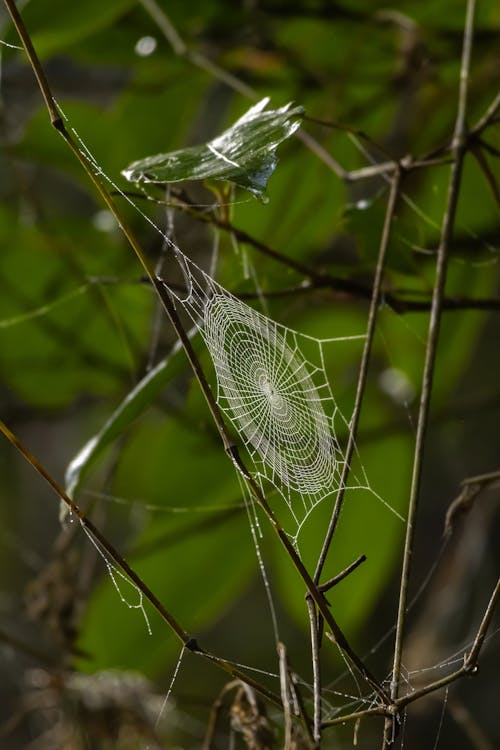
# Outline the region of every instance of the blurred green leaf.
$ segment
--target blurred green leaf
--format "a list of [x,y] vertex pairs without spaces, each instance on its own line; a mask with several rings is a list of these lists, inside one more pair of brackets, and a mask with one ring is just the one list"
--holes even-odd
[[70,496],[77,492],[82,480],[92,465],[98,457],[112,441],[125,432],[130,423],[150,405],[167,383],[176,377],[185,366],[185,362],[180,342],[177,342],[168,356],[151,369],[126,396],[96,435],[89,439],[73,458],[68,465],[65,475],[66,490]]
[[107,28],[134,5],[134,0],[88,0],[84,3],[69,3],[64,0],[51,0],[50,11],[44,3],[36,2],[28,2],[23,10],[23,17],[30,33],[37,53],[42,59],[47,58],[63,51],[68,51],[71,46],[100,31]]

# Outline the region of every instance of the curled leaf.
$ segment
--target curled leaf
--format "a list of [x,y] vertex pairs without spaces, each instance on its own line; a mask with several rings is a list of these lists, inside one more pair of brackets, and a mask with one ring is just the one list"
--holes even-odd
[[260,196],[264,193],[269,179],[277,164],[276,150],[279,144],[290,136],[299,128],[303,107],[291,107],[290,103],[276,110],[265,110],[270,98],[264,98],[250,109],[228,129],[220,135],[207,143],[163,154],[159,154],[131,163],[122,173],[127,180],[136,183],[170,183],[188,180],[227,180]]

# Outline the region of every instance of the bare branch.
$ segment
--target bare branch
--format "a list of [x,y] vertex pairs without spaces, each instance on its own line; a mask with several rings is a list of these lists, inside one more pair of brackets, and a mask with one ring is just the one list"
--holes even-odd
[[[391,699],[397,700],[399,691],[403,641],[406,619],[410,572],[419,497],[425,438],[427,431],[430,401],[439,334],[448,258],[448,251],[454,223],[466,145],[465,138],[465,114],[466,108],[475,5],[475,0],[468,0],[465,27],[460,78],[459,101],[453,144],[454,163],[451,168],[446,207],[443,220],[436,267],[436,273],[431,310],[418,418],[414,460],[407,521],[400,589],[391,686]],[[391,743],[391,732],[386,722],[386,728],[383,747],[388,747]]]
[[366,337],[360,366],[354,407],[349,426],[349,434],[339,486],[339,491],[336,498],[329,524],[317,564],[314,578],[315,582],[319,582],[330,546],[338,521],[342,507],[352,459],[355,451],[357,429],[359,421],[367,377],[380,300],[385,262],[391,228],[401,181],[401,171],[397,170],[393,178],[386,213],[373,285],[371,302],[368,317]]

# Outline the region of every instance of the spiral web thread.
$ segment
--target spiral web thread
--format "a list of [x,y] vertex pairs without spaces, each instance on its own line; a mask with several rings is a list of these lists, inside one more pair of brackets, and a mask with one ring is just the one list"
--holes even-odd
[[[326,373],[323,352],[324,341],[297,332],[275,322],[232,295],[185,256],[178,248],[174,252],[184,275],[187,291],[184,295],[165,284],[175,303],[185,311],[197,327],[211,356],[217,381],[216,400],[221,410],[237,431],[254,466],[254,475],[263,490],[269,482],[285,501],[290,518],[282,524],[295,540],[307,516],[322,499],[338,492],[344,459],[336,435],[335,422],[339,419],[348,427],[336,405]],[[361,481],[354,479],[356,486],[369,487],[364,472]]]

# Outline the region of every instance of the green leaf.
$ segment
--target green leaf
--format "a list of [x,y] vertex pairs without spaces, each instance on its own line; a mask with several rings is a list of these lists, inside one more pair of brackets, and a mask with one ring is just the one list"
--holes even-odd
[[302,107],[291,108],[291,103],[279,109],[264,111],[270,98],[264,98],[250,109],[226,131],[208,143],[146,158],[132,163],[121,173],[130,181],[136,183],[169,183],[190,180],[205,180],[209,179],[226,180],[246,189],[259,196],[264,193],[269,179],[277,164],[276,150],[279,144],[294,133],[300,125],[300,117],[303,113]]
[[130,391],[98,432],[88,440],[73,458],[68,465],[65,476],[66,491],[71,496],[77,491],[84,475],[89,469],[92,464],[108,445],[125,430],[132,421],[145,410],[165,386],[167,382],[179,374],[180,369],[185,365],[184,359],[177,356],[183,349],[178,341],[168,356],[162,360],[140,380],[138,384]]

